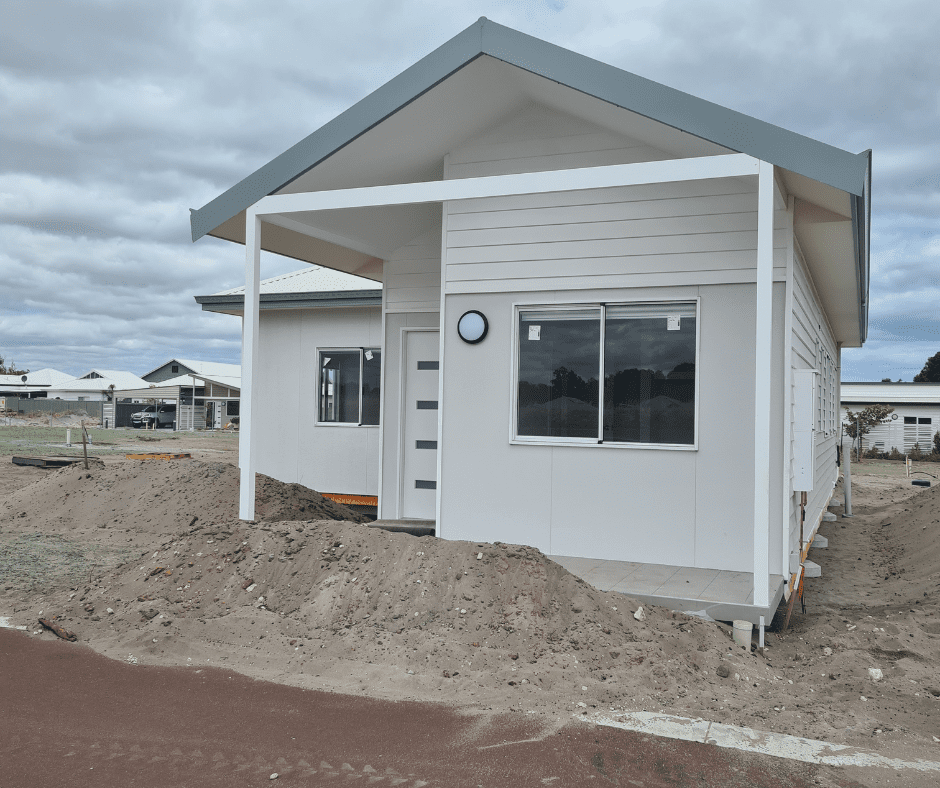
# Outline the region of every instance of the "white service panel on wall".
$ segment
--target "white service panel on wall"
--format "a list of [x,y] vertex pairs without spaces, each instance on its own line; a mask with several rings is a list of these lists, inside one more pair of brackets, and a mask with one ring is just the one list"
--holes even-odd
[[791,426],[793,433],[793,490],[799,492],[812,490],[814,481],[815,451],[815,405],[816,377],[818,373],[814,370],[793,370],[793,421]]

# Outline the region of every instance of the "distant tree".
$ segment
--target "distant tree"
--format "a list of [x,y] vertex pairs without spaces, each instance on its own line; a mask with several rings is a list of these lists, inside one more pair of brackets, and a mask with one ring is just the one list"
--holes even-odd
[[7,375],[22,375],[27,374],[30,370],[20,370],[16,369],[16,365],[12,360],[8,366],[4,366],[4,358],[0,355],[0,374]]
[[845,408],[848,422],[845,429],[847,434],[858,441],[858,457],[860,462],[864,452],[863,443],[864,438],[874,427],[887,421],[894,408],[883,404],[874,404],[858,412]]
[[938,352],[927,360],[924,367],[921,372],[914,377],[914,382],[927,382],[940,383],[940,352]]
[[933,453],[940,456],[940,431],[936,431],[933,440]]
[[884,383],[888,383],[892,382],[890,378],[884,378],[880,381]]

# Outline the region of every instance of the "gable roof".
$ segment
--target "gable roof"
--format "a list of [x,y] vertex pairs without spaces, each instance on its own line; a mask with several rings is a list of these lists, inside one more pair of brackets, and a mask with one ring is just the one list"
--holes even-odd
[[[245,240],[245,210],[266,196],[443,180],[450,152],[498,126],[522,108],[534,104],[587,121],[600,128],[656,150],[665,159],[743,153],[774,165],[785,194],[795,197],[794,230],[837,340],[846,348],[862,346],[868,333],[871,151],[854,154],[657,83],[481,18],[461,33],[191,215],[192,239],[208,235],[243,244]],[[423,233],[440,226],[440,203],[312,211],[309,216],[267,217],[260,240],[262,250],[381,281],[382,261]]]
[[130,372],[123,371],[94,369],[85,374],[97,373],[100,377],[94,378],[88,378],[84,376],[53,386],[53,390],[64,391],[107,391],[112,383],[116,390],[145,387],[149,384],[145,381]]
[[[166,366],[174,363],[188,368],[198,375],[214,375],[232,377],[240,377],[240,365],[217,362],[208,362],[204,361],[183,359],[174,357],[160,364],[155,368],[141,376],[144,379],[158,370]],[[160,385],[167,385],[164,380]]]
[[[39,370],[29,372],[24,375],[0,375],[0,387],[10,387],[36,389],[57,385],[74,379],[72,375],[50,368],[44,368]],[[21,379],[25,377],[25,382]]]
[[861,198],[865,193],[870,163],[870,152],[854,154],[633,74],[490,21],[484,17],[334,119],[201,208],[191,212],[192,239],[196,241],[248,207],[285,186],[476,59],[485,55],[733,151],[744,153]]

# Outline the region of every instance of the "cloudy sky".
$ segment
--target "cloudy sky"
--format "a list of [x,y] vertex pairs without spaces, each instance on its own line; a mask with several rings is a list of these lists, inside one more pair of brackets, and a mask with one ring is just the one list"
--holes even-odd
[[[0,356],[34,370],[48,366],[77,375],[95,367],[144,373],[172,356],[238,363],[240,348],[238,319],[201,312],[192,298],[242,284],[244,248],[208,237],[192,244],[188,215],[483,16],[629,71],[853,152],[874,150],[871,310],[869,343],[843,354],[843,380],[911,379],[940,347],[940,59],[937,55],[940,3],[923,2],[749,2],[593,0],[455,3],[414,0],[259,2],[193,0],[165,2],[6,0],[0,6]],[[263,277],[297,269],[296,261],[265,255]]]

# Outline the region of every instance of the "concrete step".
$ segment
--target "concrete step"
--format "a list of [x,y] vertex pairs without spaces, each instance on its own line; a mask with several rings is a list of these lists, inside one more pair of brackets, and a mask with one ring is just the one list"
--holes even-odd
[[829,508],[842,507],[844,502],[840,499],[831,499],[828,504]]
[[838,519],[836,514],[829,512],[825,512],[822,516],[822,522],[834,522]]
[[811,549],[814,548],[824,549],[828,547],[828,539],[825,537],[817,534],[814,538],[811,544]]
[[806,560],[803,562],[804,570],[804,576],[809,578],[821,577],[821,567],[813,561]]

